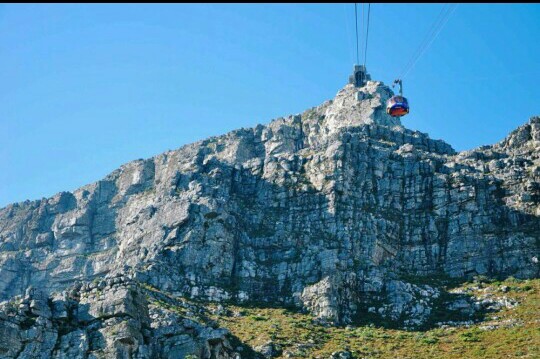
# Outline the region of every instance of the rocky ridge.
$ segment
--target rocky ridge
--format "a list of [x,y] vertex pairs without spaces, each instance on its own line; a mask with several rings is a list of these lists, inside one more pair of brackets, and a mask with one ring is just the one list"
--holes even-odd
[[[168,357],[152,348],[169,325],[163,312],[153,316],[139,289],[142,282],[178,298],[292,306],[312,312],[323,322],[348,325],[371,314],[405,327],[419,327],[429,322],[434,309],[447,295],[429,280],[439,276],[461,281],[475,276],[532,278],[539,276],[540,199],[540,118],[535,117],[497,144],[459,153],[443,141],[430,139],[426,134],[404,128],[399,120],[385,115],[384,104],[393,92],[381,82],[370,81],[362,89],[347,84],[334,98],[301,114],[273,120],[269,125],[235,131],[185,146],[148,159],[129,162],[102,180],[71,192],[63,192],[51,198],[9,205],[0,210],[0,299],[10,303],[23,298],[18,310],[5,303],[0,326],[14,335],[0,348],[16,358],[29,351],[44,353],[44,358],[62,356],[75,343],[89,357]],[[231,350],[224,332],[191,331],[175,323],[174,337],[187,336],[185,347],[201,357],[231,358],[238,354]],[[122,275],[131,279],[111,297],[120,298],[120,304],[100,304],[101,296],[67,295],[66,291],[85,291],[90,282]],[[113,308],[112,314],[69,317],[70,327],[59,324],[66,320],[50,306],[58,295],[77,313],[93,307],[139,307],[132,315]],[[118,324],[126,336],[110,332]],[[32,312],[31,301],[37,303],[38,314]],[[452,302],[444,304],[450,308],[460,306]]]

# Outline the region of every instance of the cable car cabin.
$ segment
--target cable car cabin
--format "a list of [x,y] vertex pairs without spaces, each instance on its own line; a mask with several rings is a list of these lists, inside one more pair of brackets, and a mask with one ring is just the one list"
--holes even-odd
[[387,114],[388,114],[393,117],[400,117],[405,115],[409,113],[409,107],[408,102],[406,98],[402,96],[397,95],[392,97],[388,100],[386,110]]

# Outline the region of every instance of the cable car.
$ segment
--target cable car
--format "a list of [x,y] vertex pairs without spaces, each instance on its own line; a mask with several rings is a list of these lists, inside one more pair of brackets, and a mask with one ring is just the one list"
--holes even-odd
[[402,80],[395,80],[393,86],[398,83],[400,87],[400,94],[392,97],[387,101],[386,111],[390,116],[395,117],[399,117],[407,115],[409,112],[409,105],[407,100],[402,94]]
[[398,95],[391,97],[387,102],[387,105],[386,110],[387,114],[388,114],[393,117],[400,117],[405,115],[409,113],[409,107],[407,99],[405,97]]

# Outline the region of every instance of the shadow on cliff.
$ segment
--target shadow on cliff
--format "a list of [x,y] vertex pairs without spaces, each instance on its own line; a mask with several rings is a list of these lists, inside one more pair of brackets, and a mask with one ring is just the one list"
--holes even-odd
[[[249,297],[247,303],[269,307],[289,308],[300,303],[293,299],[293,294],[337,272],[358,272],[374,266],[372,255],[376,243],[364,243],[360,234],[343,229],[355,223],[382,220],[392,221],[396,226],[403,226],[405,217],[432,218],[444,227],[437,238],[423,237],[423,242],[417,245],[425,250],[426,263],[417,263],[418,268],[409,268],[393,264],[400,258],[399,253],[380,262],[380,267],[399,273],[421,273],[416,280],[432,285],[431,277],[445,275],[449,242],[459,240],[459,234],[449,235],[449,224],[453,219],[447,215],[439,215],[434,211],[433,187],[424,194],[424,199],[411,211],[388,214],[388,208],[381,207],[376,198],[383,179],[376,176],[373,164],[363,168],[352,168],[352,174],[348,178],[343,175],[344,169],[336,170],[328,181],[333,181],[333,187],[325,194],[315,189],[306,174],[302,161],[296,155],[291,161],[277,160],[275,170],[280,175],[267,179],[263,178],[262,169],[238,168],[216,159],[198,163],[199,168],[188,177],[178,179],[177,191],[182,192],[194,181],[201,184],[201,196],[214,200],[217,205],[193,204],[189,219],[179,230],[176,241],[182,243],[184,249],[189,247],[190,242],[185,242],[188,233],[197,228],[202,234],[196,248],[209,248],[214,255],[217,250],[224,261],[231,260],[226,276],[211,274],[215,263],[206,263],[200,266],[184,262],[179,251],[166,249],[164,266],[178,268],[182,274],[195,273],[202,279],[196,286],[221,288],[235,295],[231,300],[239,305],[245,301],[238,301],[240,291]],[[482,235],[488,235],[494,241],[482,247],[492,256],[505,258],[506,253],[501,236],[518,233],[534,233],[539,223],[538,217],[509,208],[498,196],[504,190],[498,182],[495,192],[490,192],[487,213],[491,221],[477,231],[474,240],[482,239]],[[479,310],[472,315],[447,310],[441,303],[472,299],[467,294],[451,294],[446,289],[463,284],[479,274],[500,279],[513,275],[522,268],[500,268],[492,261],[487,261],[485,267],[467,270],[440,288],[443,298],[436,300],[430,326],[439,321],[483,320],[487,312]],[[375,324],[396,328],[396,321],[387,321],[363,308],[356,318],[358,324]],[[227,231],[232,241],[225,251],[209,242],[208,233],[217,229]],[[475,189],[490,187],[487,180],[464,174],[461,178]],[[351,166],[357,147],[344,148],[343,159],[344,167]],[[406,250],[402,227],[392,240],[398,252]],[[358,283],[349,289],[356,293],[352,299],[362,303],[368,294],[361,291],[362,284]],[[449,175],[451,170],[444,170],[442,161],[428,176],[431,180],[442,171]],[[372,200],[363,206],[357,205],[358,198]],[[439,246],[435,257],[431,252],[432,246]],[[190,288],[188,283],[176,283],[179,287]],[[153,274],[167,276],[168,272],[155,272]],[[482,205],[479,198],[474,198],[478,205]],[[282,180],[282,184],[276,184],[275,179]],[[388,233],[383,241],[388,242]],[[369,173],[360,175],[361,170]]]
[[[247,293],[249,302],[288,307],[299,304],[292,293],[300,294],[303,289],[337,273],[358,273],[376,265],[391,272],[419,274],[420,280],[429,283],[431,277],[450,271],[448,262],[472,262],[466,249],[459,253],[463,258],[449,258],[448,245],[460,239],[460,233],[452,234],[448,225],[455,219],[435,213],[433,186],[427,185],[422,201],[411,210],[394,210],[379,202],[385,183],[394,184],[395,180],[383,172],[383,177],[377,175],[377,161],[370,156],[367,162],[358,161],[359,154],[367,155],[375,151],[372,138],[364,146],[345,140],[339,145],[340,155],[333,154],[325,160],[332,163],[332,175],[325,179],[326,194],[316,189],[307,174],[303,157],[297,154],[283,158],[273,158],[274,172],[270,178],[263,178],[262,168],[253,169],[231,165],[217,159],[197,160],[197,169],[190,174],[178,173],[177,193],[187,190],[192,181],[201,185],[201,197],[207,200],[192,204],[188,221],[167,230],[167,235],[177,228],[177,233],[171,244],[163,247],[163,257],[148,273],[162,278],[155,283],[164,290],[179,289],[189,297],[193,285],[184,278],[193,272],[201,287],[221,288],[235,294],[237,300],[240,292]],[[516,251],[503,242],[516,233],[536,237],[540,231],[539,218],[507,206],[501,199],[503,187],[497,182],[495,192],[490,192],[489,208],[478,215],[490,218],[468,241],[472,243],[483,240],[482,235],[489,236],[491,242],[482,244],[487,258],[501,259],[501,264]],[[117,190],[115,186],[103,182],[103,195],[97,192],[93,195],[106,198],[90,210],[89,241],[91,245],[107,233],[114,232],[116,210],[108,207]],[[482,266],[467,268],[457,275],[456,286],[480,275],[503,279],[523,269],[523,264],[515,259],[509,268],[504,268],[495,260],[486,260]],[[439,235],[433,237],[423,228],[421,243],[406,243],[404,229],[405,217],[428,227],[427,219],[433,219]],[[408,266],[402,265],[403,254],[411,248],[422,248],[422,262]],[[473,188],[489,189],[489,180],[465,174],[461,178]],[[93,227],[93,217],[111,209],[104,234]],[[385,221],[397,228],[397,232],[385,231],[370,234],[365,226]],[[362,283],[357,283],[348,289],[355,295],[350,299],[361,302],[369,294],[362,291]],[[445,168],[441,160],[427,176],[432,182],[437,174],[448,174],[455,170]],[[387,251],[380,262],[372,258],[379,241],[396,252]],[[414,180],[406,187],[404,173],[397,173],[403,178],[400,208],[405,208],[403,196],[406,190],[414,191]],[[405,161],[404,157],[391,152],[378,162]],[[28,276],[20,276],[17,287],[23,288]],[[212,258],[188,263],[185,259],[199,257]],[[190,248],[202,249],[191,257],[186,255]],[[475,197],[474,202],[481,206],[482,197]],[[193,237],[194,228],[201,233],[200,237]],[[224,262],[226,270],[216,270]],[[78,258],[82,261],[91,262],[90,258]],[[171,283],[170,288],[162,285],[167,282]],[[371,318],[366,310],[364,318]],[[44,285],[51,279],[43,278]]]

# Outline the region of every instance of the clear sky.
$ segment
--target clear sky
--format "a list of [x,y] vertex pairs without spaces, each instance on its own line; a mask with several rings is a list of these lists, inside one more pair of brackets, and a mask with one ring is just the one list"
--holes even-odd
[[[81,4],[31,5],[0,5],[0,207],[12,202],[48,197],[62,190],[71,190],[100,179],[124,163],[139,158],[146,158],[191,142],[239,128],[269,122],[272,118],[300,112],[333,97],[346,82],[354,61],[354,4],[238,5],[142,5]],[[460,151],[501,140],[509,132],[540,112],[540,4],[464,4],[458,6],[437,38],[403,82],[412,113],[402,120],[406,127],[429,133],[432,138],[443,139]],[[390,83],[413,54],[444,4],[373,4],[372,8],[367,67],[374,79]]]

